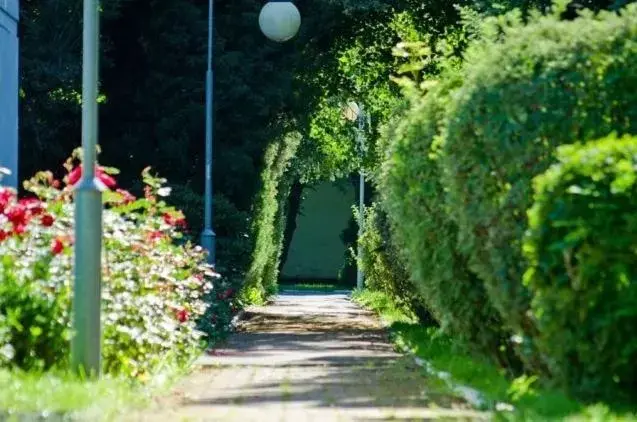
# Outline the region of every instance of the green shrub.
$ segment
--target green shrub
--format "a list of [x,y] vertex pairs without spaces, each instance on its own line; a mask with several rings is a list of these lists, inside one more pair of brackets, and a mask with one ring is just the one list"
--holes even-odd
[[558,162],[534,180],[535,202],[529,213],[529,231],[524,241],[525,253],[531,263],[525,274],[525,282],[533,295],[532,308],[539,332],[537,340],[540,349],[547,358],[552,375],[572,391],[586,395],[613,394],[617,387],[630,390],[633,396],[637,396],[637,289],[637,137],[618,138],[611,136],[599,141],[558,147]]
[[[213,228],[216,234],[216,270],[224,275],[224,279],[231,279],[235,282],[242,281],[249,262],[251,243],[248,236],[249,216],[247,212],[239,210],[225,195],[219,193],[214,195],[214,211]],[[201,193],[196,192],[188,185],[173,184],[171,194],[168,199],[169,203],[179,208],[184,214],[189,224],[190,231],[189,235],[194,242],[198,242],[203,225],[204,197]]]
[[300,142],[300,136],[296,133],[290,133],[273,142],[267,147],[264,157],[264,166],[261,176],[262,181],[253,212],[252,236],[254,240],[254,247],[242,294],[242,298],[249,302],[262,302],[270,295],[276,292],[278,277],[279,263],[282,251],[286,217],[286,206],[293,176],[290,169],[292,160]]
[[521,281],[525,268],[521,242],[527,226],[526,212],[532,201],[531,179],[548,168],[555,146],[577,140],[588,141],[615,131],[629,133],[637,131],[637,71],[637,7],[630,5],[619,15],[607,12],[566,22],[552,16],[537,18],[527,26],[517,23],[500,26],[493,40],[482,41],[470,47],[462,74],[463,83],[449,108],[444,143],[444,183],[448,187],[450,208],[459,227],[459,246],[470,258],[470,267],[484,282],[491,300],[509,326],[524,335],[519,337],[524,343],[535,330],[527,312],[530,298]]
[[357,245],[362,248],[362,267],[365,278],[365,286],[371,290],[383,292],[389,296],[403,311],[411,313],[416,316],[421,323],[430,325],[435,322],[426,307],[425,302],[411,281],[402,257],[392,237],[387,216],[377,201],[366,209],[363,233]]
[[398,115],[384,135],[388,138],[386,156],[382,166],[379,188],[394,231],[397,243],[403,248],[411,277],[420,295],[443,329],[457,337],[460,342],[493,356],[498,356],[502,338],[501,323],[495,310],[491,307],[481,282],[468,270],[466,259],[456,248],[457,228],[450,217],[450,211],[445,202],[445,191],[440,181],[439,152],[434,142],[439,133],[439,124],[443,114],[449,88],[454,82],[447,82],[437,86],[422,99],[417,99],[403,115]]
[[[203,300],[225,284],[205,264],[203,251],[184,240],[181,230],[186,224],[181,212],[167,205],[163,199],[169,192],[164,180],[151,175],[148,169],[143,172],[145,197],[136,198],[126,191],[117,188],[115,179],[107,173],[116,170],[99,168],[97,176],[105,187],[103,196],[106,207],[103,214],[102,355],[104,372],[143,379],[152,371],[168,363],[185,364],[199,350],[204,334],[214,337],[214,331],[226,326],[228,321],[206,326],[211,330],[205,333],[198,330],[198,321],[211,306]],[[67,164],[68,173],[64,183],[54,179],[52,172],[41,172],[25,184],[25,189],[35,196],[20,199],[11,189],[0,188],[0,365],[29,369],[67,368],[71,332],[70,311],[72,296],[73,224],[73,186],[80,177],[81,169],[71,158]],[[232,293],[223,291],[215,302],[234,301]]]

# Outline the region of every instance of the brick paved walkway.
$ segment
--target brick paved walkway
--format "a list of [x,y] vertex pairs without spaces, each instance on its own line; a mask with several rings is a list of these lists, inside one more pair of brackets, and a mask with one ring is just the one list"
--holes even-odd
[[428,387],[428,380],[411,357],[402,356],[394,351],[377,319],[351,302],[345,294],[313,293],[290,293],[279,295],[270,306],[249,308],[239,329],[215,355],[202,357],[195,371],[176,386],[170,394],[160,399],[148,410],[133,419],[140,421],[274,421],[304,422],[406,420],[485,420],[487,415],[473,410],[465,403]]

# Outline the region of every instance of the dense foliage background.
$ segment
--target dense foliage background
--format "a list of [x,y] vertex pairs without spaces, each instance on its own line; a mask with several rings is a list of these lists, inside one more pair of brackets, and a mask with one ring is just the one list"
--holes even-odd
[[[242,299],[259,302],[276,290],[278,271],[289,244],[304,185],[347,176],[363,165],[375,195],[361,244],[370,287],[385,291],[427,323],[438,324],[464,348],[487,357],[511,374],[530,373],[588,399],[611,395],[634,397],[636,388],[629,363],[637,357],[635,335],[615,328],[634,317],[634,274],[626,268],[636,254],[630,197],[636,185],[625,149],[634,148],[632,140],[621,140],[624,150],[611,147],[616,138],[599,141],[599,160],[585,161],[591,151],[556,147],[606,137],[612,132],[635,135],[636,115],[637,9],[626,0],[559,0],[552,6],[547,0],[459,0],[456,4],[431,0],[298,0],[303,20],[301,33],[285,45],[269,42],[261,35],[256,21],[262,2],[218,0],[216,4],[215,191],[219,270],[243,286]],[[104,159],[122,169],[120,180],[140,196],[142,187],[134,177],[149,163],[172,182],[174,202],[186,213],[193,237],[200,231],[202,218],[206,1],[119,0],[106,3],[102,14],[100,140]],[[80,141],[80,5],[69,0],[29,1],[22,3],[21,173],[26,176],[41,168],[55,168]],[[629,227],[619,248],[594,243],[586,233],[603,234],[605,230],[595,218],[572,232],[565,228],[582,221],[581,209],[596,206],[594,195],[607,195],[613,208],[604,209],[604,221]],[[351,124],[342,118],[342,105],[351,99],[361,103],[370,116],[367,149],[359,152]],[[584,199],[572,195],[571,179],[576,178],[593,194]],[[599,366],[585,363],[592,356],[601,356]],[[355,229],[344,236],[356,247]],[[579,297],[588,297],[587,306],[580,306]],[[554,221],[555,210],[565,214]]]

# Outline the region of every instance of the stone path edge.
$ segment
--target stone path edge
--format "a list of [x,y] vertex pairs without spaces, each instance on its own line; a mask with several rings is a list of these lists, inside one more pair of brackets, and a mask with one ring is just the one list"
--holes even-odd
[[472,387],[454,381],[452,375],[447,372],[437,370],[432,363],[417,356],[412,349],[405,345],[401,345],[395,341],[395,336],[391,331],[391,323],[376,312],[377,316],[380,320],[382,327],[389,332],[392,343],[405,355],[412,357],[416,365],[424,369],[429,374],[445,382],[447,386],[453,393],[458,395],[479,410],[489,410],[506,411],[511,412],[515,410],[511,404],[502,402],[496,402],[494,406],[489,406],[489,401],[483,392]]

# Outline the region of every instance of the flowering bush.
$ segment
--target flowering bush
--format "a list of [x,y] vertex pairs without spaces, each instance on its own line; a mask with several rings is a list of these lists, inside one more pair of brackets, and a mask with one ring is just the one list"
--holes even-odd
[[[164,180],[152,175],[148,168],[143,171],[144,195],[139,198],[117,187],[115,169],[99,167],[95,177],[102,186],[105,209],[103,216],[103,272],[102,293],[103,365],[106,372],[141,378],[170,357],[179,361],[189,360],[201,344],[204,336],[215,337],[219,328],[227,326],[229,315],[217,315],[215,309],[232,308],[232,295],[223,281],[204,261],[204,251],[188,242],[182,232],[186,222],[181,212],[167,205],[162,198],[170,194]],[[0,187],[0,364],[41,369],[66,366],[71,334],[70,313],[72,296],[73,220],[73,185],[80,179],[82,168],[77,164],[79,157],[77,151],[65,164],[67,173],[63,181],[56,180],[51,172],[40,172],[23,185],[33,197],[19,198],[13,190]],[[203,315],[209,320],[202,324]]]

